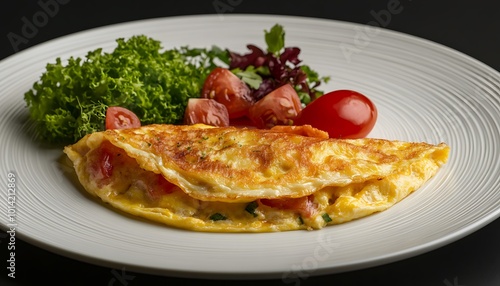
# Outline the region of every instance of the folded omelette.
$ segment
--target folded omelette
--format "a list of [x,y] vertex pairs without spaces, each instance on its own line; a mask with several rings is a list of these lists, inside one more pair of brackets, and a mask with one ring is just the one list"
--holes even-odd
[[380,139],[330,139],[326,133],[308,126],[278,126],[269,130],[229,127],[214,127],[203,125],[147,125],[140,128],[102,131],[87,135],[75,144],[65,147],[64,151],[72,162],[80,182],[88,192],[121,211],[174,227],[198,231],[221,232],[264,232],[306,229],[311,230],[360,218],[385,210],[409,195],[432,177],[448,159],[449,146],[444,143],[436,144],[395,141]]

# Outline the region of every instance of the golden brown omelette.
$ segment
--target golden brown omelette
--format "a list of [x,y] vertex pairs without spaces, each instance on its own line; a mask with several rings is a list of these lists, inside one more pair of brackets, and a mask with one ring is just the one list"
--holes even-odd
[[132,129],[108,130],[87,135],[75,144],[65,147],[64,151],[73,162],[78,178],[86,190],[112,206],[125,212],[171,226],[199,231],[226,232],[261,232],[306,229],[320,229],[327,225],[345,222],[385,210],[404,198],[431,178],[448,159],[449,147],[443,143],[437,145],[377,139],[329,139],[326,133],[308,126],[280,126],[269,130],[228,127],[211,127],[204,125],[149,125]]

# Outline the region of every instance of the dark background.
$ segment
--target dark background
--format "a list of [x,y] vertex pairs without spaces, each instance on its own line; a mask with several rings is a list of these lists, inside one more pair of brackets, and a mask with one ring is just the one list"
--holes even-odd
[[[450,47],[479,60],[500,72],[500,42],[498,38],[500,30],[499,10],[495,1],[441,1],[403,0],[348,1],[344,0],[328,1],[257,1],[253,0],[161,1],[143,0],[139,1],[53,0],[8,0],[3,2],[0,11],[0,60],[13,55],[17,52],[55,38],[83,30],[118,23],[149,18],[201,14],[232,14],[249,13],[291,15],[333,19],[366,24],[374,20],[373,13],[386,9],[389,4],[399,2],[403,10],[392,17],[385,28],[424,38]],[[382,266],[332,275],[310,277],[300,281],[300,285],[439,285],[443,286],[474,285],[500,285],[500,218],[474,233],[439,249],[411,258]],[[16,243],[16,279],[8,279],[5,267],[0,267],[0,285],[36,285],[45,283],[71,285],[175,285],[194,281],[189,279],[161,277],[91,265],[61,256],[30,245],[18,239]],[[25,20],[31,20],[43,9],[40,4],[57,3],[57,9],[52,6],[53,13],[44,19],[39,17],[43,24],[22,40],[12,41],[13,34],[22,36]],[[204,284],[225,285],[282,285],[284,280],[237,281],[203,281],[193,280]],[[8,258],[5,232],[0,234],[1,261]],[[230,9],[222,10],[215,3],[226,3]]]

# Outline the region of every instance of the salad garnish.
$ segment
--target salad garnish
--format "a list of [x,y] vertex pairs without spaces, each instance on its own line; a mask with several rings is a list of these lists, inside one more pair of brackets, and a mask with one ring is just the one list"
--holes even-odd
[[[105,53],[101,48],[88,52],[84,58],[72,57],[64,61],[58,57],[54,63],[48,63],[40,78],[24,96],[32,120],[36,122],[36,128],[41,139],[50,142],[73,142],[88,134],[108,128],[127,126],[129,118],[109,118],[119,113],[108,110],[121,108],[137,116],[141,125],[154,124],[178,124],[200,122],[200,118],[209,118],[211,122],[219,122],[227,126],[228,120],[245,119],[260,128],[264,128],[279,124],[291,124],[302,108],[324,94],[318,87],[329,81],[330,77],[322,77],[299,59],[301,49],[285,45],[285,31],[281,25],[277,24],[265,31],[266,50],[248,43],[249,53],[240,53],[213,45],[209,48],[193,48],[186,46],[164,50],[160,42],[145,35],[136,35],[128,39],[118,38],[115,50]],[[200,98],[216,100],[227,108],[227,112],[218,104],[204,100],[189,100]],[[272,98],[264,100],[265,96],[270,94]],[[207,111],[207,106],[217,107]]]

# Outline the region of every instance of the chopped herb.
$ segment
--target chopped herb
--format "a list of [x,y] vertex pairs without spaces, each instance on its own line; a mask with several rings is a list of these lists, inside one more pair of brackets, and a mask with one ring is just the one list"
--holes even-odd
[[300,224],[302,224],[300,225],[304,224],[303,218],[300,216],[298,217],[299,223]]
[[258,206],[258,205],[257,201],[253,201],[248,204],[247,205],[245,209],[247,212],[251,214],[255,217],[257,217],[257,213],[256,215],[255,211]]
[[209,218],[214,221],[224,220],[228,219],[225,216],[219,213],[214,213],[216,214],[211,215]]
[[326,223],[331,222],[332,220],[328,214],[329,213],[324,213],[322,216],[322,217]]

